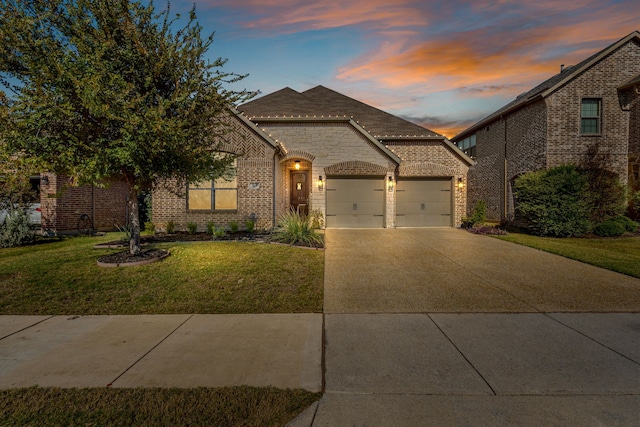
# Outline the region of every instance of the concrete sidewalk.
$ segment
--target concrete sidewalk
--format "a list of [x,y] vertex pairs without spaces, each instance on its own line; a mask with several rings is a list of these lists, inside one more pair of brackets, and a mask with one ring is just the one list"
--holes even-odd
[[640,313],[590,314],[527,314],[326,314],[326,393],[320,401],[292,426],[312,426],[360,425],[367,426],[516,426],[640,426]]
[[45,387],[216,387],[242,385],[299,388],[315,391],[322,390],[322,314],[257,314],[253,315],[168,315],[116,316],[0,316],[0,388],[40,386]]

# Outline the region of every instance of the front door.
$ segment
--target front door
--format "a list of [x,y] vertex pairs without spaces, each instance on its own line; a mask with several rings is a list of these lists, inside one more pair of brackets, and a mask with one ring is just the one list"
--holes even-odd
[[303,216],[308,214],[308,198],[309,194],[308,181],[308,171],[292,171],[291,174],[290,207]]

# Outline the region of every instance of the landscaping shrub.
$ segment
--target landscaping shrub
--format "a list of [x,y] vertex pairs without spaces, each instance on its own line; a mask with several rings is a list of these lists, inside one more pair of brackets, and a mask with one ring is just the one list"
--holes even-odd
[[230,230],[232,234],[233,234],[237,233],[239,229],[239,225],[237,221],[231,221],[229,224]]
[[187,230],[188,234],[195,234],[197,231],[197,223],[195,222],[188,222],[187,225]]
[[155,224],[153,223],[154,222],[148,221],[144,223],[144,231],[147,233],[152,235],[155,234]]
[[30,223],[30,220],[28,212],[26,208],[13,208],[15,209],[10,209],[4,223],[0,228],[0,247],[11,247],[20,246],[31,242],[35,240],[36,234]]
[[206,225],[207,234],[209,234],[213,235],[216,229],[215,224],[213,221],[209,221]]
[[313,228],[311,224],[311,220],[307,216],[303,216],[292,210],[281,216],[278,223],[278,227],[273,231],[273,240],[290,244],[302,244],[315,247],[321,247],[324,243],[324,239],[322,235],[317,233]]
[[587,176],[591,198],[592,209],[590,217],[590,221],[594,224],[599,224],[609,219],[619,217],[624,213],[626,199],[625,190],[620,182],[617,173],[597,167],[583,169]]
[[462,217],[461,228],[469,229],[479,224],[483,224],[486,220],[486,212],[487,206],[485,201],[479,200],[474,207],[474,209],[471,217]]
[[606,220],[594,227],[594,234],[603,237],[613,237],[620,236],[626,232],[635,232],[638,228],[638,223],[625,216],[620,216]]
[[250,219],[245,221],[245,227],[247,232],[252,233],[255,231],[255,221]]
[[516,214],[528,223],[530,232],[535,235],[561,237],[580,236],[591,231],[592,227],[593,201],[597,198],[591,193],[587,174],[573,165],[564,165],[549,169],[526,173],[518,178],[515,183],[514,193],[516,200]]
[[166,225],[166,231],[168,234],[172,234],[175,232],[175,228],[176,226],[175,222],[171,220]]

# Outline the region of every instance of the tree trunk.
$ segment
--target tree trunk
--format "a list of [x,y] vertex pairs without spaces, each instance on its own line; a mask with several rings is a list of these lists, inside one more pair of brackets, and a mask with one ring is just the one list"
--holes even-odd
[[129,209],[129,223],[130,239],[129,250],[132,255],[139,255],[141,252],[140,233],[139,212],[138,191],[132,186],[130,186],[128,203]]

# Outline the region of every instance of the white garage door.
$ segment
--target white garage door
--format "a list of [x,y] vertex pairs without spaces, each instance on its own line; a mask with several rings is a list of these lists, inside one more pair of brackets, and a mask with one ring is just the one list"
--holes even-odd
[[326,201],[327,205],[326,226],[330,228],[382,228],[384,224],[384,177],[374,178],[328,178],[326,185]]
[[452,178],[439,178],[437,179],[411,179],[398,180],[396,192],[396,227],[419,227],[452,226]]

